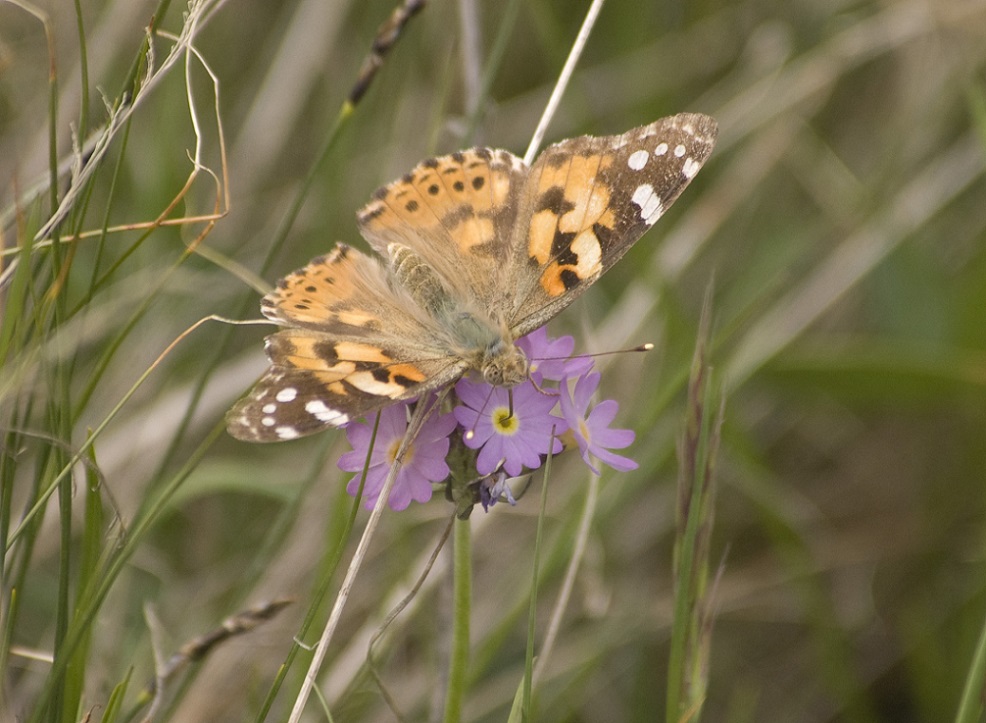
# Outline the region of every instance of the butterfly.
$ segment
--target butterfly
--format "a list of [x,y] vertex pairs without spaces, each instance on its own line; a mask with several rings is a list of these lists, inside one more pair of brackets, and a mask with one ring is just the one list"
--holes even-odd
[[285,328],[265,339],[270,368],[226,416],[229,434],[253,443],[288,440],[342,425],[395,402],[440,389],[472,371],[490,384],[511,387],[528,379],[529,363],[514,341],[547,323],[592,285],[661,217],[710,157],[717,135],[717,122],[707,115],[682,113],[610,137],[574,137],[546,148],[531,166],[505,150],[474,148],[420,162],[409,174],[379,189],[357,215],[359,230],[376,255],[369,255],[343,244],[282,279],[260,304],[264,316]]

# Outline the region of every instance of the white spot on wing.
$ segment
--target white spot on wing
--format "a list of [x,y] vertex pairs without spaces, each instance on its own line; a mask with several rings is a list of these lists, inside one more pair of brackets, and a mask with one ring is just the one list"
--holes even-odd
[[280,426],[275,431],[278,437],[282,440],[289,440],[294,439],[300,436],[298,432],[295,428],[286,426]]
[[682,173],[686,178],[691,179],[696,175],[700,168],[700,164],[690,157],[685,160],[682,169]]
[[277,405],[273,403],[268,403],[262,407],[262,412],[268,415],[272,414],[277,410]]
[[645,167],[649,158],[649,153],[645,150],[639,150],[631,154],[628,160],[628,165],[632,170],[639,171]]
[[640,218],[649,226],[656,222],[660,217],[663,211],[661,201],[655,193],[653,187],[649,184],[642,184],[636,188],[631,199],[633,203],[640,207]]
[[261,418],[261,424],[266,427],[271,427],[275,425],[277,420],[270,416],[266,416]]
[[335,421],[342,417],[346,417],[343,413],[327,406],[323,401],[315,399],[310,401],[305,404],[305,409],[320,421],[328,423],[337,424],[346,423]]
[[686,153],[686,149],[684,145],[680,144],[675,147],[674,151],[674,155],[679,158],[683,157]]
[[285,387],[277,392],[276,397],[277,401],[284,403],[293,401],[297,396],[297,390],[293,387]]
[[657,145],[654,152],[656,156],[662,156],[666,154],[668,150],[668,146],[666,142],[662,142]]

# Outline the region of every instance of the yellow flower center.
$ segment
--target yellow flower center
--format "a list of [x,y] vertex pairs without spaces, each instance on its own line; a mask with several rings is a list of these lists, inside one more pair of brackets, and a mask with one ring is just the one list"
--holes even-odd
[[[388,450],[387,458],[389,463],[393,464],[396,458],[401,445],[402,439],[399,438],[392,442]],[[405,453],[404,462],[405,465],[409,464],[413,459],[414,455],[414,444],[412,443],[408,445]]]
[[580,418],[579,423],[579,430],[581,437],[585,440],[587,444],[591,441],[590,438],[590,432],[584,420]]
[[497,432],[504,435],[513,435],[519,430],[519,420],[516,414],[511,414],[509,408],[505,407],[501,407],[493,410],[492,418],[494,427]]

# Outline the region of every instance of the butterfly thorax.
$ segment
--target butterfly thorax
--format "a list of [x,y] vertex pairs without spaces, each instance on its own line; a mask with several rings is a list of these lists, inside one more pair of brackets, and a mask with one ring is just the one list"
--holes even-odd
[[394,278],[422,310],[437,322],[435,326],[448,334],[447,345],[474,370],[480,372],[484,380],[491,385],[512,387],[528,379],[529,363],[522,350],[517,347],[503,322],[491,318],[485,310],[471,307],[461,294],[447,287],[445,281],[425,259],[404,244],[390,243],[387,249]]
[[529,362],[523,351],[515,345],[507,330],[483,314],[458,309],[443,319],[444,326],[451,334],[451,344],[458,356],[468,362],[471,369],[479,372],[486,383],[495,386],[512,387],[526,381],[529,375]]

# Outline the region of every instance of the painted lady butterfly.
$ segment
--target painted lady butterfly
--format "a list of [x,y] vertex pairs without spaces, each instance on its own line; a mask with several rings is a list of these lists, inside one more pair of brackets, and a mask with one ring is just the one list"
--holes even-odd
[[402,178],[378,190],[357,216],[361,233],[383,260],[342,245],[281,280],[277,289],[262,299],[262,314],[286,328],[267,338],[266,350],[272,367],[228,414],[228,432],[238,439],[255,442],[290,440],[350,421],[394,402],[413,398],[452,383],[471,370],[493,385],[513,386],[527,379],[528,361],[513,342],[556,316],[614,264],[671,205],[710,156],[717,136],[716,120],[701,114],[678,114],[615,136],[570,138],[546,149],[531,167],[507,151],[476,148],[422,162]]

